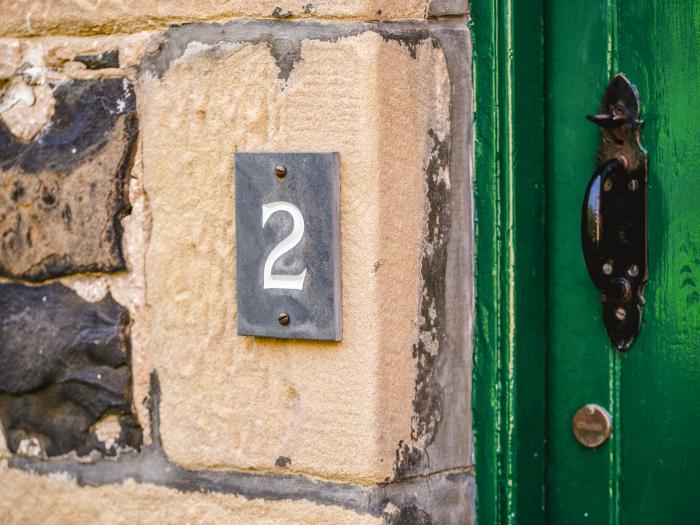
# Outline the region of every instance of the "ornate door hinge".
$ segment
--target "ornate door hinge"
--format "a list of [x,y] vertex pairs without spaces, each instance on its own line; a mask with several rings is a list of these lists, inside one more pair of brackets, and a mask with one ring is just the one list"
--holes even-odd
[[630,348],[640,331],[644,303],[643,290],[648,278],[647,245],[647,154],[640,142],[640,132],[643,122],[639,117],[640,110],[639,95],[636,89],[623,74],[617,74],[609,84],[602,98],[599,114],[586,116],[600,127],[600,145],[596,160],[597,168],[587,187],[583,203],[581,229],[583,252],[589,275],[602,296],[604,324],[611,340],[617,348],[624,351]]

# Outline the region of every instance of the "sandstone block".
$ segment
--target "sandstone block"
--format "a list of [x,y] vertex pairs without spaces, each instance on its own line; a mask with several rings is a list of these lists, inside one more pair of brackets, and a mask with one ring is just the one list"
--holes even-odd
[[0,477],[3,483],[3,497],[0,501],[0,522],[4,525],[53,524],[88,525],[161,525],[165,524],[206,525],[230,524],[235,525],[271,525],[275,524],[294,525],[325,524],[342,525],[382,525],[388,522],[381,517],[354,511],[346,508],[302,500],[252,499],[237,495],[202,492],[184,492],[169,488],[127,481],[123,484],[98,487],[78,487],[70,475],[41,477],[5,467],[0,464]]
[[202,0],[195,2],[186,2],[175,0],[106,0],[88,4],[71,0],[55,0],[48,4],[42,0],[3,0],[0,4],[0,36],[29,36],[44,34],[70,34],[131,32],[147,29],[160,29],[174,24],[212,20],[224,20],[234,18],[262,18],[283,19],[316,17],[331,18],[347,18],[375,20],[422,18],[426,15],[427,0]]
[[[172,461],[189,468],[230,468],[296,472],[352,481],[382,481],[427,468],[426,449],[432,446],[439,428],[453,424],[440,421],[444,410],[453,405],[460,432],[448,457],[436,453],[434,469],[468,462],[468,389],[460,382],[448,384],[438,374],[468,380],[468,347],[460,334],[447,335],[446,281],[450,224],[458,224],[456,238],[468,236],[464,210],[452,209],[450,160],[452,87],[443,48],[425,27],[409,25],[386,29],[370,25],[248,21],[174,27],[162,37],[160,50],[142,63],[143,180],[152,216],[152,231],[146,262],[150,355],[161,382],[161,428],[164,450]],[[233,153],[237,151],[339,151],[344,337],[341,343],[290,341],[237,336]],[[468,133],[461,127],[458,150],[463,156]],[[467,265],[451,262],[462,276]]]

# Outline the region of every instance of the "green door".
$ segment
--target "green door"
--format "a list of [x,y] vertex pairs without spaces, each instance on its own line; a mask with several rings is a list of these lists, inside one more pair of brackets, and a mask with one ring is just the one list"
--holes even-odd
[[[545,12],[546,127],[547,175],[547,332],[546,427],[547,441],[545,510],[548,524],[700,524],[700,1],[691,0],[547,0]],[[584,191],[593,172],[599,141],[598,128],[583,117],[597,111],[600,98],[611,77],[621,71],[638,88],[644,125],[640,139],[648,152],[648,281],[641,333],[632,348],[623,353],[612,346],[603,326],[600,295],[588,277],[581,250],[580,213]],[[585,449],[572,436],[572,418],[577,410],[588,403],[596,403],[611,413],[613,436],[598,449]]]

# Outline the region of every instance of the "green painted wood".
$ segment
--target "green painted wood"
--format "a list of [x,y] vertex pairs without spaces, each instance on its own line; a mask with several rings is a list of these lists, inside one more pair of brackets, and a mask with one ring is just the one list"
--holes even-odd
[[619,0],[618,48],[620,67],[636,84],[641,94],[643,117],[646,121],[642,136],[649,155],[649,242],[650,280],[645,295],[647,302],[643,331],[639,341],[623,359],[621,402],[622,461],[621,502],[623,523],[639,525],[666,523],[700,523],[700,490],[697,478],[700,467],[700,205],[698,197],[700,178],[700,4],[692,0]]
[[474,404],[478,522],[482,524],[544,523],[544,373],[545,369],[544,312],[544,159],[543,48],[542,44],[543,6],[540,0],[521,2],[514,0],[474,0],[471,7],[475,54],[474,68],[476,145],[475,171],[477,256],[476,265],[476,325],[474,381]]
[[548,297],[547,350],[547,521],[553,524],[592,524],[615,523],[615,506],[610,495],[616,493],[615,462],[616,432],[606,445],[593,451],[582,448],[573,438],[571,428],[573,414],[585,403],[598,403],[614,415],[619,361],[617,351],[613,350],[603,329],[599,294],[590,282],[582,256],[580,236],[580,211],[585,187],[594,170],[599,138],[598,128],[584,119],[585,115],[595,112],[611,71],[611,14],[606,0],[582,0],[571,2],[548,0],[546,8],[547,144],[547,215],[548,219],[547,282]]
[[[696,187],[700,165],[700,107],[696,102],[700,87],[700,4],[691,0],[579,0],[567,2],[548,0],[546,20],[548,239],[547,518],[550,523],[634,524],[700,523],[696,475],[700,468],[700,410],[696,407],[700,394],[700,217]],[[645,125],[641,138],[649,153],[649,275],[642,333],[630,351],[623,356],[608,343],[601,321],[598,293],[587,278],[578,237],[579,212],[583,191],[593,170],[598,131],[582,117],[597,110],[598,101],[612,73],[622,71],[639,88]],[[607,407],[613,415],[613,440],[594,452],[580,447],[571,436],[571,418],[577,407],[592,401]]]

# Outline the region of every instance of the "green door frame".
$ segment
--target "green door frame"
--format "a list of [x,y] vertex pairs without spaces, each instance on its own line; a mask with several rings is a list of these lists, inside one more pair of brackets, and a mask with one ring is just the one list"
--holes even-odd
[[473,73],[475,100],[476,311],[474,350],[473,401],[478,524],[482,525],[531,524],[544,523],[545,437],[545,216],[544,12],[542,0],[472,0],[471,15],[474,49]]

